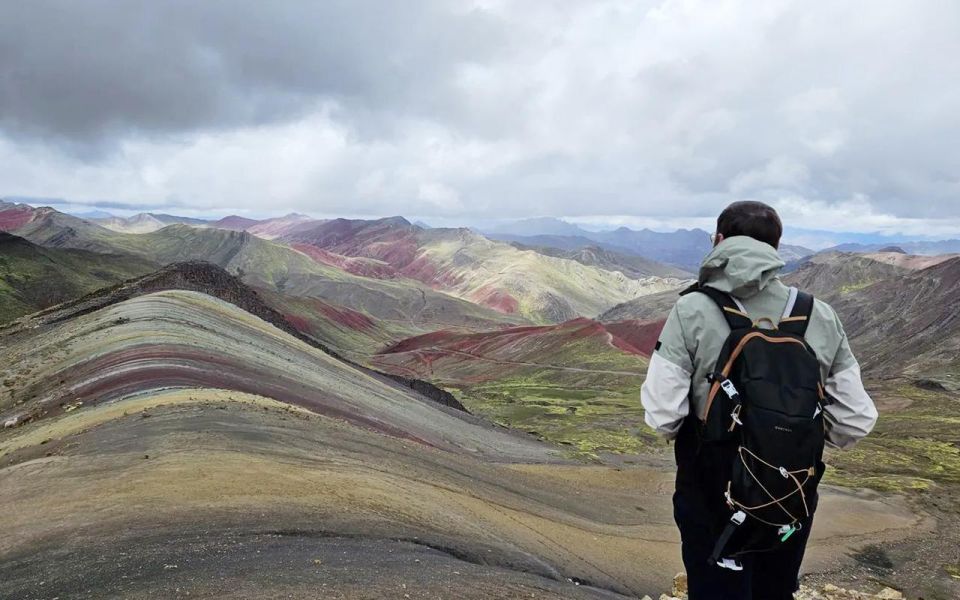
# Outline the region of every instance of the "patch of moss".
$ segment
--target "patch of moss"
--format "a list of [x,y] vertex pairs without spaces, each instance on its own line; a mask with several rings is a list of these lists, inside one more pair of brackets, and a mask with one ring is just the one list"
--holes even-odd
[[[934,485],[960,485],[960,400],[954,394],[940,390],[923,389],[909,384],[899,384],[874,393],[881,406],[880,417],[874,431],[851,450],[828,452],[826,460],[830,466],[825,476],[826,483],[854,487],[865,487],[888,492],[914,492],[927,490]],[[905,408],[884,410],[885,399],[907,398],[910,402]],[[892,402],[887,404],[898,405],[903,403]]]
[[929,489],[932,482],[929,480],[912,478],[900,476],[880,476],[860,475],[843,470],[828,468],[823,481],[827,484],[855,488],[867,488],[883,492],[898,493],[925,491]]
[[666,445],[643,425],[643,411],[640,403],[638,387],[618,390],[590,388],[571,388],[512,380],[459,390],[456,395],[471,411],[506,426],[534,433],[546,440],[569,446],[569,456],[595,460],[600,453],[630,454],[662,451]]
[[851,451],[836,456],[836,464],[839,468],[852,464],[867,465],[875,475],[898,475],[910,478],[923,478],[948,483],[960,483],[960,448],[951,443],[925,438],[892,438],[884,436],[877,439],[867,439]]
[[840,287],[839,292],[842,294],[846,294],[861,290],[873,285],[877,281],[863,281],[861,282],[851,283]]

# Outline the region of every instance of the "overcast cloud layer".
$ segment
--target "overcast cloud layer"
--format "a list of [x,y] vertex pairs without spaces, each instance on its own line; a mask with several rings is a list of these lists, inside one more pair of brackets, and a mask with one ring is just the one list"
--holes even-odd
[[545,215],[570,217],[583,222],[659,226],[702,224],[733,199],[761,199],[775,204],[793,226],[828,231],[875,231],[944,236],[960,233],[960,3],[916,0],[847,2],[776,1],[558,2],[490,0],[404,2],[345,1],[33,1],[0,3],[0,195],[66,198],[80,203],[130,206],[184,213],[262,215],[296,210],[319,215],[408,215],[443,221]]

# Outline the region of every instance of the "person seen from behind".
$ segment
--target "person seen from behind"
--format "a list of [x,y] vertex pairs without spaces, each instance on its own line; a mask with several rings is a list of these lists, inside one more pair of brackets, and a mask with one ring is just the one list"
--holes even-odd
[[675,442],[677,471],[673,513],[681,535],[681,552],[687,575],[690,600],[790,600],[798,587],[798,576],[817,504],[816,487],[823,475],[823,444],[847,449],[871,431],[879,414],[861,382],[860,370],[838,316],[829,305],[781,282],[778,274],[785,265],[778,253],[783,224],[774,208],[759,202],[735,202],[718,216],[713,249],[702,263],[697,284],[684,292],[670,313],[653,354],[641,395],[647,425]]

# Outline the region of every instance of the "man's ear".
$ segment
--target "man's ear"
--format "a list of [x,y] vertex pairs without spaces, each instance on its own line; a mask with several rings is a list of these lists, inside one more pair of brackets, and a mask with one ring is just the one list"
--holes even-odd
[[721,243],[725,238],[723,234],[717,233],[715,239],[714,247],[715,247]]

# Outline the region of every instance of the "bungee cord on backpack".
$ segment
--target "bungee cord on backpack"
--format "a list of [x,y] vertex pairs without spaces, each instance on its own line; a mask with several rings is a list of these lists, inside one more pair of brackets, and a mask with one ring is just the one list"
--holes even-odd
[[[764,504],[753,506],[747,506],[733,498],[730,489],[732,482],[728,482],[727,490],[725,495],[727,502],[731,509],[738,508],[759,521],[768,525],[779,527],[794,525],[802,519],[811,516],[803,488],[815,474],[816,470],[814,467],[789,471],[782,467],[778,467],[767,462],[748,449],[740,446],[737,451],[740,459],[748,473],[762,490],[770,497],[771,501]],[[759,462],[768,467],[790,477],[796,485],[796,489],[783,496],[776,497],[766,489],[762,482],[752,471],[743,456],[744,451]],[[773,523],[756,516],[755,512],[768,507],[775,504],[792,520],[788,523]],[[804,513],[802,517],[796,517],[781,503],[793,496],[799,493],[803,503]],[[796,474],[805,474],[804,481],[797,480]]]

